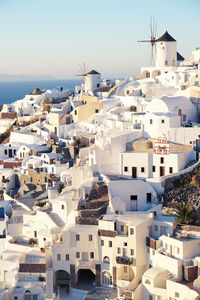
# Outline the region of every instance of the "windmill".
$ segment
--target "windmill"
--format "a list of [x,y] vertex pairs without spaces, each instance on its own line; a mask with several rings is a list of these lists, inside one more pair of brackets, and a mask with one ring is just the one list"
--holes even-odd
[[80,73],[74,76],[80,76],[81,78],[81,83],[82,83],[87,75],[88,68],[85,63],[81,63],[83,64],[79,64],[79,70],[77,71]]
[[156,48],[154,47],[156,43],[157,26],[157,23],[156,25],[154,17],[151,17],[150,24],[149,23],[150,31],[150,39],[148,40],[141,40],[137,42],[146,42],[151,44],[151,65],[155,64],[154,63],[154,57]]

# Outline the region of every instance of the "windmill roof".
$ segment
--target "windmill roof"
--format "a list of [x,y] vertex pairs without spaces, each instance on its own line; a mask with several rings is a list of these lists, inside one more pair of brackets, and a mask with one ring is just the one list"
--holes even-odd
[[156,40],[156,42],[160,41],[171,42],[177,41],[166,31],[160,38]]
[[182,55],[181,56],[179,52],[177,52],[177,61],[184,61],[184,57]]
[[96,74],[100,74],[100,73],[94,70],[92,70],[86,74],[93,74],[91,75]]

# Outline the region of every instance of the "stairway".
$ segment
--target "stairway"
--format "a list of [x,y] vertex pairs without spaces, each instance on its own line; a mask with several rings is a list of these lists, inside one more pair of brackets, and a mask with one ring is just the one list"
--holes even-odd
[[51,219],[55,224],[57,227],[63,227],[65,225],[63,221],[60,219],[58,215],[52,212],[49,212],[47,213]]

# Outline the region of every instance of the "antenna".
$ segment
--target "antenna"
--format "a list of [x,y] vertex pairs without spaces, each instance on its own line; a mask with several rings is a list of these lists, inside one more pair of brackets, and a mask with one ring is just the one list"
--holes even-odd
[[151,44],[151,65],[155,64],[154,63],[154,55],[156,50],[155,46],[154,48],[156,42],[157,28],[157,23],[155,23],[155,18],[153,17],[151,17],[149,25],[150,31],[150,39],[148,40],[141,40],[137,42],[146,42]]
[[83,64],[79,64],[79,68],[78,71],[80,73],[74,76],[80,76],[81,78],[81,83],[87,75],[88,68],[85,63],[81,63]]

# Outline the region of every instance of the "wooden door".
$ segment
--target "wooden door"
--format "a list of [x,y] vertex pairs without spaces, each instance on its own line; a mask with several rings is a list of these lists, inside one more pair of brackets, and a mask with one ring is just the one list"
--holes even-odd
[[137,178],[137,167],[132,167],[132,178]]

